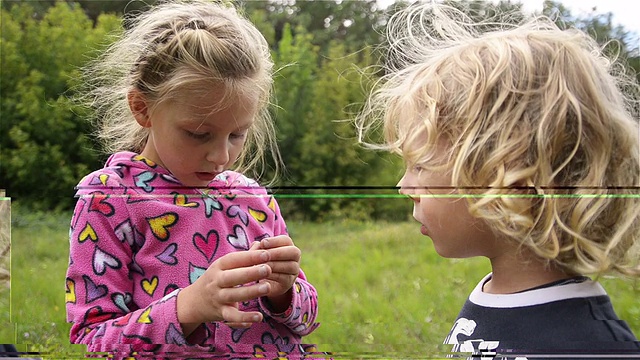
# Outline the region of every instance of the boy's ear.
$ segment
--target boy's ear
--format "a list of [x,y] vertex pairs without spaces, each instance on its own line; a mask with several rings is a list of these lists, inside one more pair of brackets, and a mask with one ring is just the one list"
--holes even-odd
[[149,109],[148,102],[144,94],[140,90],[136,89],[131,89],[127,96],[130,109],[133,115],[136,120],[142,127],[146,128],[151,127],[151,124],[149,116]]

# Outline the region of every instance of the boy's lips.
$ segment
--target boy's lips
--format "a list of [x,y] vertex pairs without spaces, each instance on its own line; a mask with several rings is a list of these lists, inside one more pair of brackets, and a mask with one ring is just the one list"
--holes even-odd
[[421,226],[420,228],[420,232],[424,235],[429,236],[428,233],[427,227],[420,221],[414,218]]

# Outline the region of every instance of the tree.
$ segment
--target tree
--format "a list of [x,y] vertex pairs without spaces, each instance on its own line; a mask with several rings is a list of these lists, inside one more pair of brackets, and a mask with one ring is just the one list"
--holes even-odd
[[376,0],[347,0],[341,1],[331,0],[325,1],[293,0],[289,1],[285,0],[263,1],[241,0],[236,2],[249,14],[259,11],[267,14],[266,20],[271,24],[274,36],[272,44],[278,44],[284,35],[286,23],[289,25],[295,35],[298,29],[312,35],[312,43],[318,46],[322,54],[326,53],[330,40],[340,40],[350,52],[354,52],[368,46],[377,45],[381,39],[381,30],[386,20],[384,11],[379,8]]
[[[402,164],[394,157],[361,149],[356,145],[354,129],[349,121],[363,102],[369,88],[379,76],[369,66],[381,63],[374,51],[381,40],[381,34],[388,17],[409,4],[401,1],[382,11],[374,0],[312,1],[279,0],[267,1],[236,1],[269,41],[276,66],[273,116],[276,122],[279,144],[288,171],[279,184],[286,186],[393,186],[401,174]],[[79,0],[77,4],[67,0],[1,0],[2,23],[0,54],[2,63],[0,89],[0,188],[7,188],[9,196],[42,209],[69,208],[73,203],[73,188],[81,177],[101,164],[85,109],[75,106],[68,98],[74,95],[79,79],[79,69],[107,39],[106,34],[120,29],[122,13],[136,11],[157,1],[101,0]],[[282,207],[286,217],[296,216],[312,220],[355,216],[361,214],[387,218],[407,213],[397,209],[405,203],[374,199],[360,201],[336,197],[329,199],[285,199]],[[593,14],[584,19],[575,17],[560,3],[545,1],[543,12],[565,26],[575,26],[590,32],[600,41],[618,40],[608,48],[618,52],[640,73],[640,51],[624,28],[611,25],[611,15]],[[521,9],[518,2],[448,1],[474,18],[487,18],[500,10]]]
[[[283,180],[283,185],[294,188],[287,191],[291,195],[299,194],[300,198],[283,200],[282,208],[285,216],[301,218],[308,220],[321,220],[341,218],[348,214],[350,218],[366,219],[381,209],[373,198],[368,201],[354,201],[353,195],[358,196],[358,191],[353,188],[365,185],[388,185],[385,174],[394,172],[388,168],[378,173],[382,159],[378,154],[360,148],[355,138],[355,130],[350,120],[358,110],[376,76],[365,70],[375,63],[369,49],[356,54],[348,51],[341,41],[330,41],[327,55],[318,57],[318,47],[311,44],[311,36],[299,27],[294,37],[287,24],[275,55],[277,65],[283,67],[276,76],[276,91],[279,107],[275,114],[280,146],[289,175]],[[338,187],[351,187],[341,191]]]
[[306,210],[311,218],[320,220],[325,219],[341,219],[345,217],[362,220],[370,218],[374,211],[376,202],[371,199],[358,199],[361,194],[370,195],[370,191],[357,189],[367,185],[377,185],[379,169],[386,171],[392,170],[381,166],[380,156],[357,145],[356,132],[350,119],[355,115],[370,89],[372,74],[364,70],[373,63],[370,52],[364,49],[362,54],[349,53],[341,41],[331,41],[327,56],[322,59],[314,89],[311,111],[314,121],[310,124],[307,132],[302,136],[301,141],[304,145],[301,149],[300,158],[303,168],[299,175],[303,184],[329,186],[329,190],[319,190],[314,193],[324,196],[312,202]]
[[79,4],[89,18],[96,23],[101,14],[109,13],[117,15],[122,15],[126,13],[140,11],[158,2],[155,0],[147,0],[143,1],[139,0],[75,0],[40,0],[36,1],[30,0],[2,0],[2,7],[8,11],[12,6],[28,4],[31,6],[33,18],[40,19],[47,13],[49,8],[60,2],[66,2],[69,4]]
[[67,97],[79,76],[79,67],[87,60],[87,56],[96,43],[119,24],[115,17],[104,16],[95,28],[80,7],[60,2],[49,8],[41,19],[33,16],[35,10],[27,2],[13,5],[9,10],[2,9],[2,34],[1,38],[2,74],[0,115],[2,119],[0,130],[4,135],[0,140],[0,187],[7,189],[8,196],[37,208],[47,209],[68,208],[73,204],[74,185],[91,169],[99,165],[94,143],[89,137],[91,127],[82,117],[82,109],[76,108]]
[[[279,146],[286,168],[286,172],[280,183],[286,186],[294,186],[299,185],[299,175],[302,171],[302,166],[299,157],[303,145],[300,141],[301,137],[308,131],[308,124],[314,120],[310,116],[310,105],[312,101],[312,87],[315,80],[315,65],[317,61],[318,51],[317,47],[311,44],[311,36],[299,28],[298,35],[294,36],[288,23],[284,29],[283,35],[274,54],[277,71],[275,75],[275,83],[276,107],[274,107],[273,115],[276,125]],[[296,210],[291,209],[295,204],[289,207],[290,212],[295,214]]]

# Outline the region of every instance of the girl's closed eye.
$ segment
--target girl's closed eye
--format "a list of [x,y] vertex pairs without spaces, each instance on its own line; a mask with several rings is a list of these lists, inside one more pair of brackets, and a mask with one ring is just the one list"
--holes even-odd
[[198,132],[193,132],[188,130],[184,130],[187,136],[197,140],[205,140],[209,138],[210,134],[207,132],[200,133]]
[[244,139],[247,133],[246,131],[242,131],[244,132],[235,133],[231,133],[230,136],[231,139]]

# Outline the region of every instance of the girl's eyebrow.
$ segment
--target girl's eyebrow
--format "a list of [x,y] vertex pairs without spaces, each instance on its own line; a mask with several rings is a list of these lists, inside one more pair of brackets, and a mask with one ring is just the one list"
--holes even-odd
[[192,124],[196,123],[198,124],[202,124],[205,122],[206,118],[207,117],[203,116],[192,114],[187,114],[189,115],[184,115],[178,119],[179,122],[187,124]]
[[[192,117],[194,118],[189,118],[184,120],[187,125],[195,124],[197,123],[198,124],[195,130],[196,131],[200,129],[202,127],[212,128],[212,126],[207,124],[206,123],[204,118],[196,117]],[[253,125],[254,121],[252,121],[242,126],[235,129],[237,131],[245,131],[249,129]]]
[[242,131],[247,130],[253,125],[253,121],[241,127],[238,127],[237,130],[241,130]]

